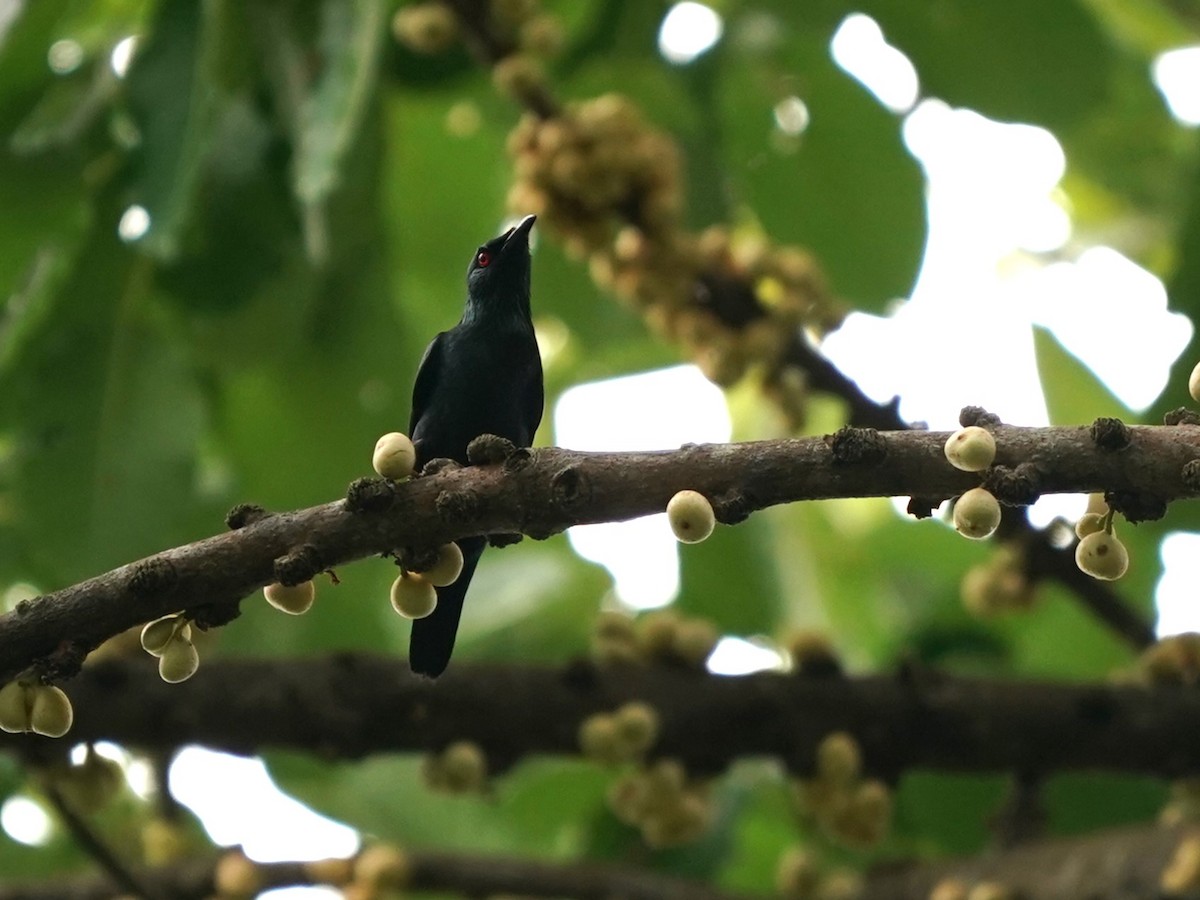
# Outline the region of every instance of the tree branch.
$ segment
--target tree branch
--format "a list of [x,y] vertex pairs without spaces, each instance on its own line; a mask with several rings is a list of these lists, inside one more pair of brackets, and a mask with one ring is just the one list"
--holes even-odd
[[[520,858],[442,853],[434,851],[405,850],[408,873],[406,888],[416,891],[433,891],[479,897],[505,894],[526,897],[567,897],[582,900],[608,900],[617,896],[629,900],[749,900],[748,895],[724,891],[697,881],[627,867],[587,862],[552,863]],[[115,900],[123,891],[103,877],[83,877],[6,886],[0,883],[0,900]],[[189,861],[179,865],[143,871],[140,877],[162,895],[182,900],[205,900],[215,894],[215,861]],[[335,860],[315,863],[287,862],[253,864],[253,877],[262,890],[295,886],[324,885],[343,887],[350,883],[343,877],[331,879],[326,873],[348,874],[353,868]]]
[[[969,679],[912,669],[892,675],[845,678],[762,673],[734,678],[667,666],[598,667],[584,660],[560,668],[458,664],[436,682],[413,676],[401,661],[348,654],[321,659],[279,662],[212,660],[187,682],[171,686],[158,679],[150,659],[90,664],[68,687],[76,712],[73,741],[107,740],[157,753],[193,743],[244,755],[282,748],[319,754],[323,758],[357,759],[375,753],[435,751],[459,739],[475,741],[487,752],[490,772],[501,773],[529,754],[578,755],[578,729],[586,717],[638,699],[656,708],[662,725],[652,755],[680,758],[695,775],[716,775],[741,756],[776,756],[794,775],[811,775],[816,747],[831,731],[847,731],[858,740],[868,770],[891,781],[912,768],[967,772],[1016,771],[1029,778],[1062,770],[1100,769],[1173,778],[1200,773],[1200,730],[1180,725],[1200,720],[1200,689],[1176,686],[1097,685]],[[44,738],[5,735],[0,744],[35,758],[55,745]]]
[[[950,498],[980,483],[980,475],[954,470],[941,454],[947,433],[908,431],[887,433],[847,429],[828,437],[718,445],[689,445],[677,451],[633,453],[589,453],[551,448],[513,453],[501,464],[447,469],[394,486],[384,482],[355,483],[349,500],[263,518],[236,530],[164,552],[18,606],[0,617],[0,684],[37,661],[51,678],[69,676],[93,647],[124,629],[184,609],[202,625],[221,625],[236,616],[239,599],[273,581],[301,582],[324,569],[405,546],[432,546],[467,535],[519,532],[542,539],[577,524],[626,520],[662,511],[673,494],[688,487],[710,496],[719,520],[736,523],[752,511],[780,503],[839,497],[920,496],[926,498]],[[1041,493],[1107,491],[1161,502],[1197,493],[1189,464],[1200,456],[1200,429],[1189,426],[1136,426],[1128,429],[1129,444],[1118,450],[1099,448],[1087,428],[1026,428],[997,426],[998,454],[984,481],[1000,493],[1015,481],[1013,501],[1030,502],[1029,487]]]
[[1156,900],[1167,897],[1194,896],[1194,884],[1183,891],[1167,890],[1162,878],[1184,841],[1197,841],[1196,825],[1170,827],[1142,825],[1104,831],[1080,837],[1062,838],[1028,843],[1000,852],[971,858],[878,869],[866,879],[859,900],[928,900],[937,884],[953,878],[967,888],[984,881],[1005,886],[1007,896],[1030,900],[1061,900],[1065,898],[1087,898],[1091,900]]
[[147,885],[128,867],[93,829],[85,819],[79,815],[58,789],[52,784],[45,784],[42,789],[75,841],[107,874],[108,879],[119,888],[122,893],[141,900],[156,900],[163,895]]

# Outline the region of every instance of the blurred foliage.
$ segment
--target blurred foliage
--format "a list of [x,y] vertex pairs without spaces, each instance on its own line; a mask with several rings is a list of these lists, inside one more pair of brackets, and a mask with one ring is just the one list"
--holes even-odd
[[[46,590],[220,529],[222,510],[244,499],[282,510],[328,500],[363,473],[376,435],[405,426],[411,375],[429,338],[458,319],[468,254],[502,225],[509,174],[504,138],[520,114],[462,49],[422,58],[395,44],[386,0],[204,0],[0,0],[0,589],[24,581]],[[724,0],[726,40],[691,66],[668,66],[654,43],[665,5],[627,0],[559,0],[546,6],[564,25],[566,49],[549,67],[553,89],[567,101],[619,90],[678,141],[686,160],[689,228],[724,221],[812,247],[838,293],[857,309],[878,312],[911,289],[926,236],[922,172],[904,146],[901,119],[831,61],[829,38],[851,9],[870,14],[917,68],[924,96],[1052,130],[1067,152],[1065,190],[1081,245],[1104,239],[1167,280],[1172,309],[1200,317],[1200,186],[1196,134],[1173,122],[1149,77],[1155,54],[1198,39],[1200,19],[1163,0],[863,1]],[[987,623],[969,617],[958,598],[961,573],[990,553],[935,523],[903,521],[884,501],[842,501],[774,510],[683,554],[681,608],[713,619],[724,633],[782,639],[792,626],[828,628],[851,669],[878,669],[908,655],[964,672],[1096,679],[1130,661],[1126,650],[1055,588],[1030,613]],[[321,810],[396,841],[563,857],[634,858],[745,889],[769,886],[778,852],[797,839],[823,840],[798,827],[777,775],[740,766],[717,792],[718,826],[697,848],[650,854],[605,808],[606,776],[581,762],[531,761],[503,779],[488,804],[426,792],[411,758],[336,765],[278,754],[269,761],[282,784]],[[576,557],[562,537],[487,555],[466,610],[459,657],[558,661],[585,650],[590,619],[611,590],[605,572]],[[547,369],[548,407],[573,383],[663,366],[678,359],[543,234],[535,258],[535,312],[567,335]],[[283,656],[353,649],[402,654],[407,632],[382,599],[394,570],[379,560],[347,569],[305,618],[283,622],[255,598],[205,652]],[[896,830],[880,854],[971,852],[982,846],[1005,779],[912,773],[898,787]],[[1051,827],[1070,832],[1152,815],[1163,786],[1135,780],[1068,778],[1050,785]],[[1128,411],[1049,334],[1037,333],[1037,357],[1054,421],[1071,424]],[[82,863],[63,835],[35,852],[0,834],[0,872],[38,876]],[[1149,615],[1163,523],[1146,523],[1128,538],[1136,565],[1121,591]],[[782,420],[743,390],[734,406],[740,439],[779,435]],[[772,109],[789,95],[804,99],[812,128],[789,141],[773,132]],[[1180,404],[1196,343],[1152,416]],[[25,789],[13,761],[0,757],[0,798]],[[1169,527],[1196,527],[1194,510],[1172,509]],[[140,812],[127,803],[113,829],[130,829]],[[115,63],[137,38],[127,71]],[[814,422],[832,418],[815,403]]]

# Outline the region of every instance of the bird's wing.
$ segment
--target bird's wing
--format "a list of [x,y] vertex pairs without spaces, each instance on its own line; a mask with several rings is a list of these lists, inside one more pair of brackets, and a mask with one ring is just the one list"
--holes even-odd
[[527,401],[524,408],[530,411],[528,434],[531,443],[543,416],[544,398],[544,380],[539,356],[536,360],[537,370],[536,375],[529,389]]
[[443,366],[446,332],[440,332],[428,345],[420,362],[414,383],[409,429],[409,436],[413,437],[418,423],[428,407],[437,383],[440,379]]

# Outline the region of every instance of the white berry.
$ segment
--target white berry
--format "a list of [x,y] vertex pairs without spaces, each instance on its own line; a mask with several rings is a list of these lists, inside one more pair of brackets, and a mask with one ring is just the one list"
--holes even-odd
[[155,656],[160,656],[177,635],[181,636],[185,639],[190,639],[190,624],[183,620],[179,614],[172,614],[149,622],[143,627],[140,638],[143,649]]
[[29,730],[30,698],[28,694],[28,688],[17,681],[12,681],[0,688],[0,730],[10,733],[21,733]]
[[1086,512],[1079,519],[1075,527],[1076,536],[1081,539],[1089,535],[1103,530],[1105,526],[1106,514],[1091,512]]
[[464,560],[462,552],[458,545],[452,542],[440,547],[438,559],[434,566],[421,574],[424,579],[436,587],[448,586],[456,581],[461,573],[464,565]]
[[1123,576],[1128,569],[1129,559],[1128,552],[1123,544],[1112,534],[1102,530],[1085,536],[1077,545],[1075,554],[1076,562],[1081,571],[1099,580],[1116,580]]
[[487,758],[480,746],[470,741],[460,740],[449,745],[439,756],[439,766],[441,778],[441,786],[452,793],[463,793],[481,789],[487,781]]
[[162,653],[159,660],[159,673],[162,680],[168,683],[180,683],[190,678],[197,671],[199,664],[199,655],[193,643],[189,639],[179,636],[169,643]]
[[668,503],[666,511],[671,528],[677,539],[683,543],[698,543],[709,537],[715,527],[715,516],[711,505],[705,496],[693,490],[684,490],[675,494]]
[[630,756],[619,731],[615,715],[598,713],[588,717],[581,723],[577,734],[580,747],[584,756],[595,761],[607,764],[614,764],[627,761]]
[[994,460],[996,453],[996,447],[993,435],[984,428],[977,426],[968,426],[953,433],[945,443],[944,452],[947,459],[955,468],[970,472],[981,471],[988,468]]
[[974,488],[964,493],[955,504],[953,517],[956,530],[966,537],[977,540],[986,538],[994,532],[1000,523],[1001,515],[1000,504],[992,494],[983,488]]
[[406,478],[413,473],[416,461],[416,451],[410,439],[404,434],[397,432],[391,432],[380,437],[375,448],[372,461],[374,470],[381,476],[393,480]]
[[420,619],[429,616],[434,610],[437,604],[437,596],[433,585],[422,577],[410,574],[404,574],[395,579],[390,592],[390,600],[395,612],[408,619]]
[[308,611],[314,602],[315,594],[315,586],[312,580],[308,580],[297,585],[291,586],[285,586],[279,583],[273,583],[264,587],[264,597],[273,607],[283,612],[293,615],[299,615]]
[[40,685],[32,688],[32,702],[30,707],[29,726],[33,732],[49,737],[61,737],[68,732],[73,722],[73,711],[69,698],[61,689],[55,686]]
[[1200,363],[1197,363],[1190,375],[1188,384],[1189,392],[1194,401],[1200,402]]

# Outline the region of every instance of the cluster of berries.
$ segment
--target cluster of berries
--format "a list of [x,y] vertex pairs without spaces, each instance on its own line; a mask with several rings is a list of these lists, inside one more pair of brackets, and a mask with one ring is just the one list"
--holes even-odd
[[153,620],[144,626],[141,633],[141,645],[146,652],[159,659],[159,675],[166,683],[180,683],[192,677],[199,668],[199,655],[192,638],[191,623],[182,614],[176,613]]
[[[385,896],[392,896],[408,887],[412,873],[412,862],[402,849],[390,845],[370,844],[352,858],[336,858],[308,861],[299,864],[307,881],[314,885],[326,885],[338,888],[344,900],[377,900]],[[232,850],[221,856],[216,863],[213,875],[213,886],[217,897],[231,900],[255,897],[270,887],[259,865],[249,859],[239,850]]]
[[850,847],[864,849],[875,846],[885,835],[890,824],[893,800],[891,790],[880,780],[863,778],[860,749],[854,738],[845,732],[835,732],[826,736],[818,746],[815,778],[797,779],[795,794],[800,804],[830,837]]
[[643,615],[637,620],[618,612],[603,612],[598,617],[593,631],[591,648],[592,656],[599,663],[633,664],[661,662],[703,669],[721,635],[711,623],[702,619],[683,616],[671,610],[659,610]]
[[73,722],[73,708],[67,695],[57,686],[17,679],[0,688],[0,730],[10,733],[34,733],[49,737],[61,737],[68,732]]
[[611,786],[608,796],[609,806],[620,821],[640,830],[648,846],[659,848],[677,846],[696,840],[708,830],[713,818],[713,805],[708,784],[689,778],[685,768],[678,759],[663,758],[642,766],[623,776]]
[[791,847],[780,856],[776,871],[776,889],[782,900],[857,900],[862,894],[862,877],[857,873],[846,870],[824,871],[813,853],[804,847]]
[[[464,559],[460,548],[454,543],[448,543],[439,547],[435,562],[424,571],[404,570],[393,583],[390,593],[390,602],[397,613],[408,619],[419,619],[429,616],[437,606],[436,587],[448,586],[458,579],[463,569]],[[400,432],[390,432],[379,438],[373,456],[373,467],[380,476],[393,481],[403,480],[411,476],[415,468],[416,452],[411,440]]]
[[[1114,580],[1123,576],[1128,569],[1129,559],[1127,550],[1113,532],[1113,512],[1099,495],[1091,495],[1087,512],[1080,519],[1075,529],[1079,542],[1074,556],[1080,571],[1100,580]],[[964,583],[964,598],[970,606],[984,612],[1027,606],[1031,599],[1031,589],[1023,575],[1013,577],[1011,567],[999,565],[969,574],[970,584]],[[992,536],[1001,522],[1001,507],[995,496],[981,486],[965,491],[954,504],[953,519],[956,530],[970,539],[982,539]],[[971,425],[954,432],[945,443],[944,452],[947,460],[958,469],[970,472],[981,472],[991,467],[996,455],[996,443],[993,434],[983,427]],[[1004,577],[1007,584],[994,585],[987,582],[988,575]]]
[[624,704],[612,713],[596,713],[584,719],[579,728],[578,739],[581,750],[584,756],[602,764],[611,766],[641,760],[654,745],[658,737],[660,725],[659,715],[653,707],[643,702],[634,701]]

